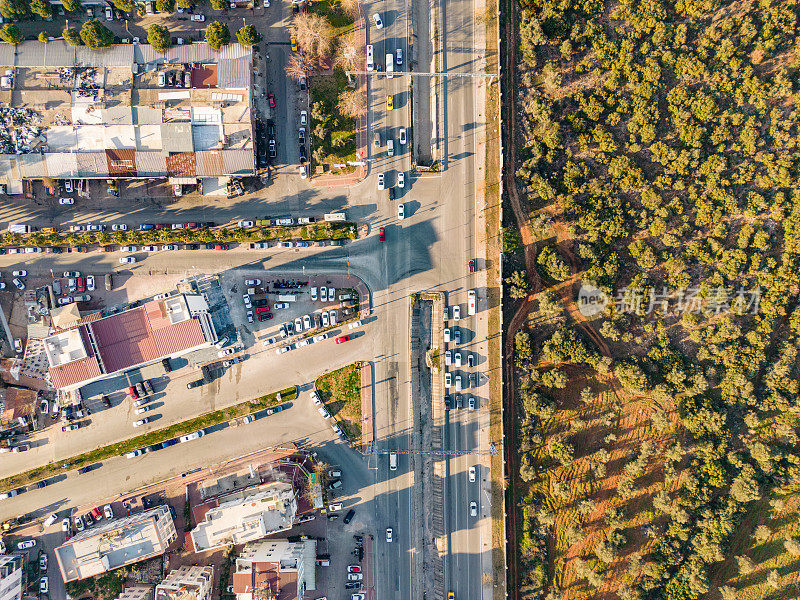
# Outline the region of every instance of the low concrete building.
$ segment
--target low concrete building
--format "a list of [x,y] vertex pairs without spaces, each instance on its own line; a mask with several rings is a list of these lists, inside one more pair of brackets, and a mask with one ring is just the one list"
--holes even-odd
[[291,483],[282,481],[275,481],[228,494],[199,505],[194,509],[197,526],[190,533],[190,538],[195,551],[199,552],[234,544],[242,544],[260,539],[270,534],[291,529],[297,509],[297,502],[294,489]]
[[233,590],[238,600],[301,600],[306,590],[316,590],[315,571],[316,541],[307,539],[295,542],[284,540],[264,540],[247,545],[236,562],[236,568],[232,575]]
[[188,566],[184,565],[170,573],[155,589],[155,600],[206,600],[211,599],[213,578],[213,566]]
[[22,575],[23,557],[18,555],[0,555],[0,600],[20,600],[23,592],[22,583]]
[[83,579],[161,555],[178,538],[168,506],[162,505],[144,512],[125,517],[100,521],[97,525],[79,533],[54,551],[63,580],[67,582]]
[[118,598],[117,600],[153,600],[154,590],[153,585],[138,585],[126,587],[122,594]]

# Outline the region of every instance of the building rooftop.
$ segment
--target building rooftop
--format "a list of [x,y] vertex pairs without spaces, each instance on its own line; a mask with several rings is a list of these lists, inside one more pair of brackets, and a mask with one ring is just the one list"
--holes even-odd
[[294,490],[290,483],[279,481],[266,483],[254,488],[235,492],[195,507],[195,515],[198,525],[190,532],[195,551],[202,551],[231,544],[239,544],[260,539],[271,533],[291,529],[297,508]]
[[64,582],[78,580],[157,556],[165,552],[171,540],[165,537],[165,529],[174,535],[174,527],[167,507],[160,506],[145,512],[117,519],[103,520],[96,525],[76,535],[54,551]]
[[[192,349],[215,340],[216,335],[206,313],[208,306],[200,296],[177,295],[162,301],[150,301],[142,306],[79,325],[75,328],[57,333],[44,340],[49,364],[49,373],[54,386],[58,388],[68,387],[106,374],[110,374]],[[196,310],[190,311],[190,303]]]

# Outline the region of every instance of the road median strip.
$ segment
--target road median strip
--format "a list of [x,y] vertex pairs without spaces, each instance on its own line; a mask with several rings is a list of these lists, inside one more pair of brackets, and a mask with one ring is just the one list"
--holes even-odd
[[128,452],[181,436],[225,422],[235,418],[243,417],[281,404],[293,400],[297,397],[297,387],[291,387],[225,408],[211,412],[156,430],[152,431],[72,457],[50,463],[0,480],[0,491],[4,492],[37,482],[65,472],[67,468],[71,470],[92,464],[105,459],[123,455]]

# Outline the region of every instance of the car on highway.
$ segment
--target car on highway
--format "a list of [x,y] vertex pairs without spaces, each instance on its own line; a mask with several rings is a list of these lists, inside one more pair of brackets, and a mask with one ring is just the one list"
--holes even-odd
[[374,71],[374,45],[370,44],[366,46],[366,67],[367,71]]
[[387,95],[386,100],[386,105],[388,110],[393,110],[394,106],[393,105],[393,95]]
[[377,190],[381,190],[385,189],[385,176],[383,173],[379,173],[377,179]]
[[372,16],[374,22],[377,29],[382,29],[383,27],[383,23],[382,21],[379,13],[374,13]]
[[476,517],[477,515],[477,504],[475,501],[471,501],[469,505],[470,516],[472,517]]
[[305,127],[308,123],[308,114],[306,110],[302,110],[300,113],[300,125]]
[[202,430],[198,430],[190,434],[185,435],[180,437],[179,440],[182,443],[198,439],[206,433]]
[[144,417],[143,419],[135,421],[132,423],[133,427],[139,427],[145,424],[149,423],[152,418],[152,417],[147,416],[149,417]]
[[127,256],[129,257],[120,257],[119,259],[119,263],[122,264],[131,264],[136,263],[136,258],[132,256]]
[[400,128],[399,131],[399,143],[404,146],[407,142],[407,133],[406,128]]
[[291,36],[290,37],[290,43],[291,49],[294,53],[298,50],[298,45],[297,38],[293,35]]
[[351,339],[349,335],[343,335],[345,336],[340,336],[335,339],[335,343],[337,344],[341,344],[351,340],[349,339]]
[[385,531],[386,539],[387,543],[391,543],[393,540],[393,530],[390,526],[389,528],[386,528],[386,533]]
[[405,180],[405,174],[403,171],[399,171],[397,175],[397,186],[400,188],[404,188]]
[[389,157],[393,157],[395,153],[394,150],[394,142],[393,138],[387,138],[387,154]]
[[474,466],[470,466],[468,470],[468,474],[469,482],[475,482],[476,480],[476,467]]
[[138,449],[128,452],[124,455],[127,459],[134,458],[140,456],[144,453],[141,449]]
[[59,198],[59,205],[72,205],[74,204],[74,200],[73,198],[65,197],[61,197],[63,198]]
[[398,205],[397,209],[398,219],[400,220],[404,220],[405,216],[405,211],[404,204],[402,203]]
[[351,594],[351,600],[365,600],[365,594],[363,593],[355,593]]
[[378,237],[380,242],[385,242],[385,229],[384,227],[380,227],[378,231]]
[[30,540],[24,540],[17,543],[17,547],[19,550],[23,550],[35,547],[36,545],[36,540],[32,539],[28,539]]

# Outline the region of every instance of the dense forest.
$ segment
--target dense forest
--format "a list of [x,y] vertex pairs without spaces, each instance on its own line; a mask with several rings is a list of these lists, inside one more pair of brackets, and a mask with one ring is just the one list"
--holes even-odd
[[[800,241],[800,125],[796,104],[800,58],[797,5],[794,1],[652,0],[523,0],[518,9],[516,102],[522,119],[517,135],[517,179],[536,246],[539,291],[524,326],[515,336],[521,525],[518,550],[526,598],[672,599],[798,598],[800,567],[798,392]],[[585,320],[576,309],[577,289],[588,284],[606,294],[606,310]],[[525,297],[529,279],[519,271],[507,278],[511,299]],[[511,263],[520,237],[511,229],[504,237]]]

